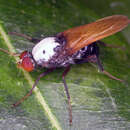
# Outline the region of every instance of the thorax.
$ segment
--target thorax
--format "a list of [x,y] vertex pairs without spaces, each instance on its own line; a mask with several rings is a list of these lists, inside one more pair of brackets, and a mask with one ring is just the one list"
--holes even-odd
[[66,49],[65,46],[66,42],[65,39],[57,39],[57,37],[49,37],[42,40],[34,46],[33,51],[32,49],[32,54],[33,58],[37,64],[38,65],[42,67],[52,68],[57,67],[65,67],[69,65],[70,64],[75,64],[79,63],[77,61],[84,59],[82,58],[87,58],[87,56],[92,55],[95,47],[95,43],[92,44],[85,47],[81,49],[75,53],[71,55],[68,54]]

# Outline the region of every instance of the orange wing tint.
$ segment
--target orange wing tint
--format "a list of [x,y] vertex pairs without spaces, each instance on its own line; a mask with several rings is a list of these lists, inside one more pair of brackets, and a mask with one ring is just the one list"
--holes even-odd
[[102,19],[100,19],[95,22],[85,25],[84,25],[70,29],[67,30],[63,32],[63,34],[65,37],[67,41],[66,48],[70,50],[69,53],[72,54],[84,47],[90,44],[103,38],[113,34],[120,31],[127,26],[130,22],[130,20],[126,17],[128,16],[118,15],[114,15],[112,16],[106,17]]

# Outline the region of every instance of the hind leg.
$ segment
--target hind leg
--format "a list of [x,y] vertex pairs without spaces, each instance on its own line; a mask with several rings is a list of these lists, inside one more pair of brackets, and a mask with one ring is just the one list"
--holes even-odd
[[117,45],[115,45],[104,43],[104,42],[99,40],[99,41],[96,42],[103,46],[113,48],[118,48],[124,50],[125,50],[125,47]]
[[121,82],[123,82],[123,80],[116,77],[109,73],[110,72],[105,71],[103,65],[102,65],[100,60],[98,56],[96,54],[91,56],[90,55],[87,59],[89,63],[90,62],[97,63],[99,70],[112,79],[117,80]]

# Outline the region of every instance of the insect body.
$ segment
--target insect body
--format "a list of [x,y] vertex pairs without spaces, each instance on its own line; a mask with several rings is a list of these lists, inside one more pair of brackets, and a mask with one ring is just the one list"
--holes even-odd
[[113,34],[121,30],[127,26],[129,22],[128,18],[125,16],[120,15],[116,15],[114,16],[110,16],[99,20],[95,22],[90,24],[84,25],[74,28],[67,30],[61,33],[60,33],[54,37],[49,37],[42,40],[36,44],[32,50],[31,55],[32,53],[32,57],[33,58],[29,57],[34,60],[34,63],[43,67],[51,68],[58,67],[65,67],[69,65],[70,64],[75,64],[74,60],[77,59],[81,59],[83,54],[82,55],[84,48],[85,47],[86,47],[86,51],[88,45],[93,43],[105,37]]
[[35,87],[40,79],[42,77],[46,75],[53,70],[58,67],[65,67],[65,70],[62,75],[62,78],[67,96],[68,99],[69,109],[70,125],[72,122],[72,110],[70,101],[70,97],[65,79],[66,74],[67,74],[70,69],[70,65],[73,64],[78,64],[88,62],[92,62],[97,63],[97,64],[102,72],[112,78],[116,80],[123,81],[123,80],[116,78],[106,71],[104,69],[99,59],[99,49],[97,45],[99,43],[103,43],[99,40],[101,39],[122,30],[124,28],[130,23],[130,21],[126,16],[120,15],[113,15],[115,16],[111,16],[98,20],[95,22],[70,29],[67,30],[52,37],[48,37],[41,40],[32,38],[25,35],[24,34],[12,33],[10,34],[13,34],[24,37],[29,40],[35,43],[37,43],[33,48],[31,52],[27,51],[24,51],[24,52],[20,54],[20,61],[18,64],[18,66],[23,68],[27,71],[31,71],[35,69],[38,65],[40,67],[44,67],[48,68],[48,70],[40,75],[35,82],[35,83],[29,93],[13,106],[17,106],[19,104],[32,93],[32,91]]

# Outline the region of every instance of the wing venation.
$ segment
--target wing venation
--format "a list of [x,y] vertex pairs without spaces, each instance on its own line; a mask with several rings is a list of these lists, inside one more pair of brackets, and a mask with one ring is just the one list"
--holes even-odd
[[67,30],[62,33],[66,39],[67,41],[66,48],[72,51],[68,52],[72,54],[84,47],[90,44],[103,38],[111,35],[122,30],[124,28],[130,23],[130,20],[126,17],[128,16],[118,15],[112,15],[114,16],[109,16],[102,19],[100,19],[95,22],[88,24],[73,28]]

